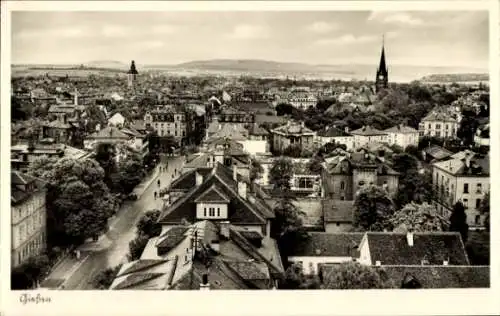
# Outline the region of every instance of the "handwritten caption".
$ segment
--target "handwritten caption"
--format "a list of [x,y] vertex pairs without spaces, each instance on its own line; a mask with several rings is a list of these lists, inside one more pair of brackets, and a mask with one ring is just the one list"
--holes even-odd
[[20,295],[19,300],[22,305],[33,304],[40,304],[51,303],[51,298],[47,296],[43,296],[39,293],[35,295],[25,293]]

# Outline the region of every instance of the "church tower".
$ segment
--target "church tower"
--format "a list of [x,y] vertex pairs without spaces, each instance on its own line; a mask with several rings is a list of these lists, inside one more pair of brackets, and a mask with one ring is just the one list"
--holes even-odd
[[377,94],[381,90],[389,88],[388,87],[388,69],[386,64],[385,55],[384,43],[384,39],[383,39],[381,55],[379,66],[377,70],[375,84]]
[[129,89],[133,87],[136,80],[136,77],[138,73],[136,69],[135,63],[133,59],[131,62],[131,65],[129,70],[127,73],[128,85]]

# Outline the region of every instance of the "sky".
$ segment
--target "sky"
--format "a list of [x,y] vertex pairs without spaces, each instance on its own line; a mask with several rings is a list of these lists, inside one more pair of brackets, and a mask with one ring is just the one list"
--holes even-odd
[[128,63],[133,59],[138,64],[174,64],[196,60],[223,59],[260,59],[284,62],[297,62],[313,64],[378,64],[383,35],[385,34],[386,56],[390,65],[445,66],[459,66],[487,68],[489,51],[488,11],[337,11],[267,12],[263,11],[223,12],[19,12],[12,12],[12,64],[77,64],[100,60],[110,60]]

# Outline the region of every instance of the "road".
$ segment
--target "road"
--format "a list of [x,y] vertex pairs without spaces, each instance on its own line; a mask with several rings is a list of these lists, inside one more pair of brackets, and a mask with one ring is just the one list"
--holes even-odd
[[[140,197],[137,201],[129,201],[124,204],[118,212],[116,217],[111,221],[109,230],[105,235],[101,236],[97,242],[89,242],[79,247],[81,254],[80,262],[73,268],[74,272],[68,277],[64,283],[64,289],[83,290],[92,289],[91,281],[95,275],[101,271],[115,266],[127,260],[128,248],[129,242],[135,238],[135,226],[142,213],[152,209],[160,209],[161,205],[161,199],[154,199],[154,192],[159,192],[161,188],[168,186],[175,177],[174,170],[177,170],[177,177],[182,168],[184,156],[164,159],[158,166],[165,167],[164,162],[168,160],[168,166],[166,171],[160,171],[158,175]],[[158,186],[158,180],[160,180],[161,187]]]

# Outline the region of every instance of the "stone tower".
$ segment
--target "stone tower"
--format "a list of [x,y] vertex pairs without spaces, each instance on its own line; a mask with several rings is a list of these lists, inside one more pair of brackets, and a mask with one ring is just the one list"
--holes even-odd
[[138,72],[137,72],[134,60],[133,61],[132,59],[131,64],[129,71],[127,72],[128,86],[128,87],[133,88],[135,83]]

